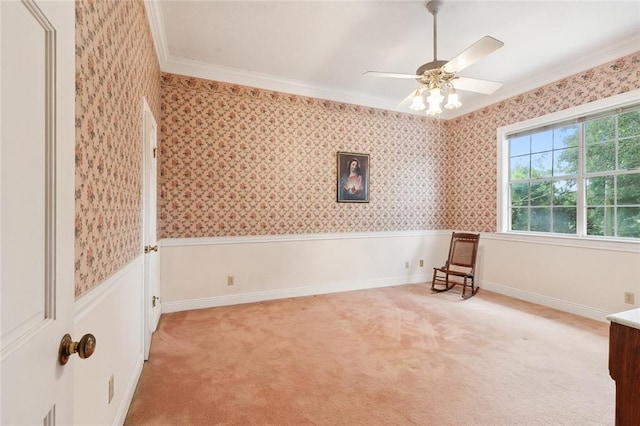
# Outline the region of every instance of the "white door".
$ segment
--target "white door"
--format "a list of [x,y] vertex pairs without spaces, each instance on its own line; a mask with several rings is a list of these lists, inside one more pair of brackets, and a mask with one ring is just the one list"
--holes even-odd
[[58,349],[63,335],[73,330],[74,274],[74,165],[75,14],[73,2],[21,1],[0,1],[0,136],[0,199],[1,401],[1,425],[26,424],[73,424],[73,371],[69,364],[79,361],[75,355],[65,367],[58,363]]
[[144,275],[144,298],[145,332],[144,330],[145,359],[149,358],[150,345],[152,333],[156,330],[161,313],[158,266],[158,250],[156,232],[156,221],[157,161],[157,125],[152,112],[147,102],[143,99],[143,111],[144,189],[144,210]]

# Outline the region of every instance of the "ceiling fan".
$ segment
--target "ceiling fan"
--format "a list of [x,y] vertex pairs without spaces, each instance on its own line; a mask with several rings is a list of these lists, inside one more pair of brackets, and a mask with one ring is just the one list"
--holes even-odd
[[428,93],[427,101],[430,107],[426,110],[427,115],[437,116],[442,112],[441,105],[444,99],[443,93],[447,93],[447,103],[443,106],[447,109],[453,109],[462,106],[455,89],[485,94],[493,94],[503,83],[457,76],[457,73],[488,55],[503,46],[504,43],[490,36],[485,36],[449,61],[437,60],[437,14],[443,4],[443,0],[431,0],[425,4],[426,8],[433,16],[433,51],[434,57],[433,61],[421,65],[414,74],[407,74],[371,71],[367,71],[363,74],[381,77],[408,79],[416,79],[420,85],[416,91],[411,93],[400,105],[412,99],[410,109],[418,111],[428,108],[424,105],[423,94]]

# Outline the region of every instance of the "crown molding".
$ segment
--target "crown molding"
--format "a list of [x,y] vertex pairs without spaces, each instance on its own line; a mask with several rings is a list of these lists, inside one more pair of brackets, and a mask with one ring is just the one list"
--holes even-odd
[[170,73],[240,85],[310,97],[389,110],[395,110],[398,100],[391,100],[351,91],[343,91],[311,84],[307,82],[282,78],[275,76],[246,71],[233,68],[209,64],[197,61],[169,56],[161,67],[162,71]]
[[144,4],[149,22],[156,53],[161,70],[168,57],[168,49],[166,37],[166,32],[164,28],[164,21],[159,3],[157,0],[144,0]]
[[411,114],[413,111],[401,111],[397,109],[398,103],[396,99],[392,100],[349,91],[341,91],[329,88],[312,85],[306,82],[285,79],[275,76],[250,72],[233,68],[214,65],[182,58],[174,57],[169,53],[165,32],[161,8],[158,0],[143,0],[146,8],[152,36],[161,71],[176,74],[259,88],[269,90],[359,105]]
[[[169,54],[161,8],[157,0],[144,0],[161,71],[176,74],[275,91],[328,100],[400,112],[406,114],[425,115],[419,112],[400,110],[398,106],[398,100],[378,97],[358,92],[344,91],[313,85],[307,82],[287,79],[275,76],[215,65],[173,56]],[[606,49],[586,55],[577,60],[570,61],[560,66],[546,70],[535,77],[523,79],[521,83],[504,87],[493,95],[487,96],[464,104],[460,109],[444,111],[441,118],[446,120],[458,117],[584,71],[638,51],[640,36],[636,34],[611,45]]]

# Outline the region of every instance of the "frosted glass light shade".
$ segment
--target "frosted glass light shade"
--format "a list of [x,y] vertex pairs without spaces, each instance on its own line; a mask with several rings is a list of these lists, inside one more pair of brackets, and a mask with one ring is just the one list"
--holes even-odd
[[412,103],[409,107],[411,110],[416,111],[421,111],[425,109],[426,109],[426,107],[424,103],[423,98],[420,94],[416,94],[413,99]]
[[439,88],[434,88],[430,90],[430,95],[427,99],[429,105],[429,109],[427,111],[427,115],[432,115],[430,116],[438,115],[442,113],[441,104],[444,99]]
[[457,93],[453,92],[452,92],[448,95],[447,102],[444,107],[447,109],[453,109],[458,108],[462,105],[460,101]]

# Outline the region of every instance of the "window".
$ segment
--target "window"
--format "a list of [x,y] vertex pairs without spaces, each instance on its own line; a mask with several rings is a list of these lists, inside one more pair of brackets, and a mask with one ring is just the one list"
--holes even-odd
[[640,104],[632,105],[600,112],[530,127],[526,130],[504,131],[499,139],[502,143],[502,171],[503,181],[501,199],[502,204],[501,231],[526,232],[621,238],[640,238]]

